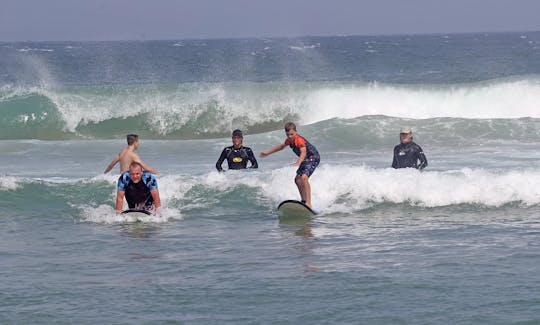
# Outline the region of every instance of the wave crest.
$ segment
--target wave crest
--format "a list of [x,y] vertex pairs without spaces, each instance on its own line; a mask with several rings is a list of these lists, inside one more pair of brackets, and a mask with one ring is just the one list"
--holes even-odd
[[[67,138],[71,137],[108,138],[122,137],[128,132],[136,132],[150,138],[189,139],[227,136],[232,129],[242,128],[253,133],[264,132],[280,128],[285,120],[294,120],[300,124],[311,124],[336,118],[349,119],[365,116],[380,115],[411,119],[423,119],[444,117],[474,119],[499,118],[514,119],[524,117],[540,118],[537,104],[540,100],[540,81],[534,77],[525,79],[487,82],[474,84],[445,86],[395,85],[372,83],[313,83],[303,82],[287,83],[283,82],[267,83],[227,83],[219,84],[197,83],[173,85],[114,86],[84,87],[65,89],[34,88],[20,90],[6,89],[0,90],[0,112],[4,117],[0,122],[4,130],[0,138]],[[27,133],[16,131],[17,127],[25,129]]]

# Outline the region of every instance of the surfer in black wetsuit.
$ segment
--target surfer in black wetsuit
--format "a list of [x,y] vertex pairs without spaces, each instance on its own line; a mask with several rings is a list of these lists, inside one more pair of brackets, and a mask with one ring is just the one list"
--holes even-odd
[[415,168],[421,170],[425,168],[428,164],[427,159],[424,154],[422,148],[413,141],[413,137],[411,128],[407,127],[402,127],[400,134],[400,142],[394,149],[394,153],[392,165],[393,168]]
[[137,162],[132,162],[129,167],[129,170],[125,172],[119,177],[118,182],[116,206],[117,213],[121,213],[123,210],[123,206],[124,196],[130,209],[145,210],[155,214],[155,211],[161,206],[157,182],[155,178],[151,173],[144,171],[141,164]]
[[251,149],[248,147],[243,146],[243,135],[241,130],[235,129],[232,134],[232,141],[233,145],[228,147],[224,148],[216,164],[216,169],[221,172],[223,171],[222,166],[223,161],[227,160],[228,165],[228,169],[232,170],[243,169],[247,168],[248,160],[251,164],[250,168],[258,168],[258,164],[256,159]]

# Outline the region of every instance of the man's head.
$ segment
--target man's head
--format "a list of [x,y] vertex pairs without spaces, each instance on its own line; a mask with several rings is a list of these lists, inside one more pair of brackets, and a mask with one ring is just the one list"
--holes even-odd
[[137,147],[138,145],[139,140],[138,139],[138,135],[136,134],[128,134],[126,137],[128,146],[136,145],[134,146]]
[[294,141],[295,138],[297,133],[296,126],[293,122],[289,122],[285,124],[284,129],[287,137],[290,141]]
[[141,181],[143,170],[143,168],[141,164],[137,162],[132,162],[129,167],[129,172],[131,179],[133,183],[138,183]]
[[413,140],[412,129],[409,127],[402,127],[400,131],[400,142],[405,144],[410,142]]
[[234,146],[235,147],[237,148],[242,146],[243,140],[243,134],[241,130],[237,129],[232,132],[232,142]]

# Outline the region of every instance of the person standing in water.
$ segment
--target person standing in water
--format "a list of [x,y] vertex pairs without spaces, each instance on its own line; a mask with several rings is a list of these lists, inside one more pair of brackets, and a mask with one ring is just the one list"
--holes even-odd
[[120,161],[120,174],[127,172],[131,163],[135,162],[139,163],[142,167],[144,171],[147,171],[153,174],[159,174],[159,172],[155,169],[146,164],[140,159],[139,155],[135,152],[139,146],[139,140],[138,135],[134,134],[128,134],[126,137],[128,146],[121,151],[111,162],[107,167],[103,173],[107,173]]
[[216,168],[219,172],[223,171],[222,165],[225,159],[227,161],[229,170],[246,169],[249,160],[251,164],[250,168],[258,168],[258,164],[256,159],[251,148],[243,146],[243,134],[241,130],[237,129],[232,132],[232,141],[233,145],[228,147],[224,148],[216,164]]
[[400,133],[400,143],[394,147],[394,153],[392,165],[393,168],[415,168],[421,170],[425,168],[428,164],[427,159],[421,147],[413,141],[413,136],[412,131],[410,127],[402,127]]
[[320,162],[320,156],[316,148],[308,141],[297,133],[296,125],[291,122],[287,122],[284,127],[287,138],[284,143],[278,145],[271,149],[261,152],[259,156],[264,157],[281,150],[288,146],[289,146],[298,157],[297,161],[291,165],[298,167],[294,181],[298,188],[301,197],[301,201],[311,208],[312,207],[311,196],[311,189],[309,181],[309,178],[313,173]]

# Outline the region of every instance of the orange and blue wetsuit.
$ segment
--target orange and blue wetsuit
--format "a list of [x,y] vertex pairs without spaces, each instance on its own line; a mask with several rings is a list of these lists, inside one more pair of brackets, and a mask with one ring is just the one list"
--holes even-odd
[[301,163],[296,173],[299,176],[304,175],[311,176],[316,168],[320,162],[320,156],[316,148],[308,141],[303,137],[298,134],[297,133],[294,142],[292,142],[287,138],[284,143],[285,145],[289,145],[290,147],[297,156],[300,156],[301,151],[300,150],[301,147],[306,147],[306,157]]

